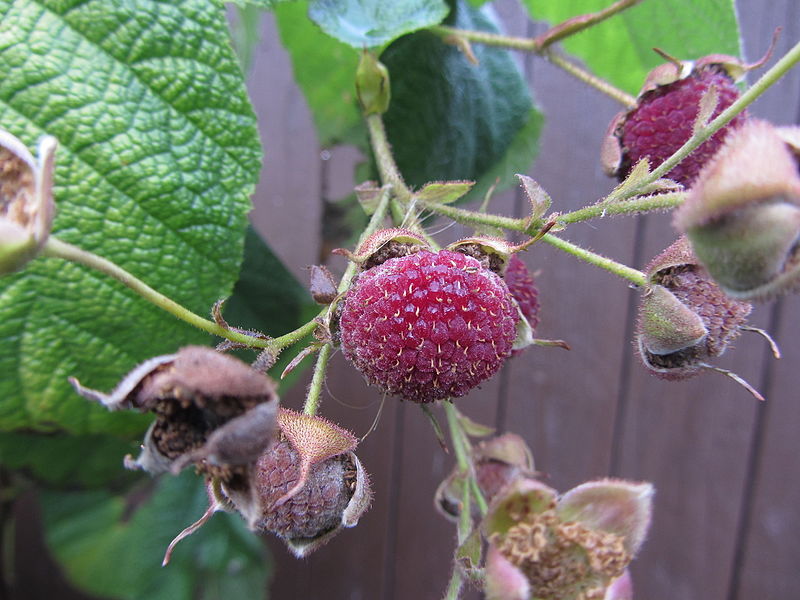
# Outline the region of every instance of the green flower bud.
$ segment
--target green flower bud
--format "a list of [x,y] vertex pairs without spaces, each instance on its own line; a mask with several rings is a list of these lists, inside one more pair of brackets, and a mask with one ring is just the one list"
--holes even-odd
[[373,54],[365,50],[362,54],[356,73],[356,89],[359,102],[365,115],[374,114],[382,114],[387,111],[390,101],[390,82],[388,70]]
[[790,148],[771,124],[754,120],[730,135],[714,160],[701,174],[683,206],[676,212],[675,221],[677,228],[686,233],[696,256],[725,293],[735,298],[747,300],[764,300],[793,290],[800,286],[800,263],[798,253],[800,237],[800,176],[795,158]]

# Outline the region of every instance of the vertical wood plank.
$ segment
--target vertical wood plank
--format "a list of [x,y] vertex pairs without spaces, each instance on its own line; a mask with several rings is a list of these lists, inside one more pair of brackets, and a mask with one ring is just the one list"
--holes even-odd
[[[625,476],[653,480],[657,489],[653,529],[642,553],[635,563],[634,574],[637,594],[647,598],[727,598],[734,572],[742,507],[747,499],[747,468],[759,409],[747,393],[719,375],[709,374],[683,383],[661,382],[648,377],[638,368],[631,373],[629,390],[631,401],[624,431],[621,473]],[[774,3],[765,12],[763,2],[740,2],[748,58],[754,60],[762,53],[774,27],[782,23],[791,31],[797,22],[783,21],[788,4]],[[734,370],[753,383],[763,382],[762,371],[766,357],[761,342],[745,334],[721,362],[721,366]],[[797,104],[796,86],[789,77],[754,105],[750,114],[785,121],[787,107],[792,111]],[[653,256],[676,237],[667,218],[652,218],[644,243],[649,257]],[[770,389],[769,406],[784,406],[792,395],[787,385],[772,385]],[[765,326],[769,319],[770,307],[758,307],[751,320],[759,326]],[[776,52],[778,56],[796,42],[798,35],[787,30]],[[788,361],[772,366],[778,377],[790,377],[796,371]],[[790,597],[755,592],[742,598]]]
[[280,43],[272,14],[267,12],[262,19],[261,41],[255,52],[252,70],[248,78],[248,89],[251,101],[256,112],[265,155],[261,176],[253,200],[252,222],[292,273],[302,281],[308,280],[305,267],[316,262],[318,257],[320,218],[322,207],[320,199],[321,180],[320,151],[310,114],[302,93],[295,83],[288,55]]
[[[779,364],[772,365],[762,379],[770,394],[768,403],[760,407],[752,442],[747,495],[740,521],[738,546],[728,597],[732,600],[752,598],[787,598],[800,596],[800,572],[797,568],[797,558],[800,554],[800,515],[797,508],[800,504],[800,464],[797,460],[798,445],[796,432],[800,417],[795,391],[800,383],[796,367],[800,358],[800,344],[797,340],[796,332],[800,309],[800,301],[795,296],[784,299],[774,310],[780,325],[775,334],[782,348],[783,357]],[[752,54],[757,52],[757,43],[779,24],[784,27],[783,36],[785,48],[800,39],[800,6],[795,2],[788,1],[775,4],[767,14],[758,3],[750,2],[741,7],[741,18],[751,25],[747,32]],[[800,123],[800,70],[796,68],[762,99],[757,107],[780,124]]]

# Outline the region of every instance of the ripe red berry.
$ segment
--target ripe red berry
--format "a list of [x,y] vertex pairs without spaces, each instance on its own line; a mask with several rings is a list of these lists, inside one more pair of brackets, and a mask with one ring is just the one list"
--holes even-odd
[[516,334],[517,313],[506,285],[497,275],[482,267],[478,260],[460,253],[445,250],[435,253],[423,250],[411,255],[392,259],[361,274],[346,296],[340,317],[341,344],[346,357],[375,385],[390,394],[418,402],[428,402],[462,396],[495,373],[511,353]]
[[[734,102],[739,97],[739,91],[732,79],[721,64],[703,62],[686,76],[667,83],[646,85],[635,108],[618,116],[612,124],[610,136],[617,139],[610,142],[619,145],[618,163],[606,165],[606,170],[623,180],[636,163],[643,158],[648,158],[651,170],[660,165],[677,150],[691,137],[702,99],[712,85],[717,89],[718,102],[710,118],[715,117]],[[736,116],[732,121],[699,147],[665,176],[690,188],[702,168],[717,151],[728,132],[744,123],[748,116],[743,112]]]
[[504,277],[505,282],[514,298],[517,302],[523,315],[527,320],[533,331],[539,323],[539,310],[538,291],[533,277],[526,265],[516,254],[512,254],[508,262]]

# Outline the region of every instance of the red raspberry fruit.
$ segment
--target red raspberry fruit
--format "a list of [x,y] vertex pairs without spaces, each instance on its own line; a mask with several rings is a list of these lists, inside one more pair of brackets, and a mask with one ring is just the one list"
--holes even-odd
[[[699,110],[700,101],[711,85],[717,87],[718,103],[713,113],[712,119],[733,103],[739,97],[739,91],[730,76],[721,68],[714,65],[708,65],[694,71],[686,77],[665,85],[658,86],[640,96],[638,106],[629,112],[618,132],[623,153],[619,176],[622,180],[637,162],[646,156],[649,160],[651,170],[661,164],[691,137],[693,126]],[[688,188],[698,175],[701,169],[716,152],[722,143],[728,131],[741,125],[747,118],[746,113],[741,113],[714,136],[703,144],[666,175]]]
[[514,298],[517,302],[523,315],[527,320],[533,331],[539,323],[539,313],[538,291],[533,277],[526,265],[516,254],[512,254],[508,262],[504,277],[505,282]]
[[498,276],[481,266],[478,260],[460,253],[445,250],[435,253],[423,250],[411,255],[392,259],[361,274],[346,296],[340,317],[341,344],[345,355],[370,382],[390,394],[421,403],[462,396],[495,373],[510,354],[516,334],[517,311],[513,306],[508,288]]

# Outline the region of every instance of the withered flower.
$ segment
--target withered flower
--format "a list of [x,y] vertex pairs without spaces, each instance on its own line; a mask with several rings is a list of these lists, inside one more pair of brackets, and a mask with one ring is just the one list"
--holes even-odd
[[55,151],[57,146],[56,139],[48,135],[40,139],[38,150],[38,160],[34,159],[27,147],[17,138],[5,130],[0,129],[0,275],[11,273],[21,268],[38,254],[49,237],[55,209],[52,192]]
[[[506,433],[481,442],[474,447],[472,456],[476,480],[486,500],[490,501],[506,486],[519,477],[534,476],[534,464],[531,452],[524,440],[514,433]],[[438,487],[434,499],[434,505],[441,514],[450,520],[457,521],[461,510],[461,499],[463,495],[463,486],[467,484],[467,474],[460,472],[456,466],[453,471]]]
[[136,460],[126,456],[125,467],[133,469],[142,469],[154,474],[170,471],[174,473],[190,464],[195,464],[200,472],[232,485],[248,478],[251,467],[274,439],[278,399],[275,385],[270,378],[237,359],[206,347],[188,346],[174,354],[152,358],[138,366],[126,376],[109,395],[86,388],[73,378],[69,379],[77,392],[88,399],[99,402],[111,410],[130,409],[155,413],[156,419],[147,431],[140,455]]
[[354,527],[371,503],[372,493],[367,474],[354,452],[358,440],[351,433],[323,418],[281,409],[278,418],[280,434],[278,441],[258,459],[249,495],[226,489],[234,504],[255,531],[273,533],[282,538],[294,555],[301,558],[323,545],[344,528]]
[[281,408],[278,417],[278,440],[260,455],[248,478],[209,485],[209,507],[200,519],[182,531],[169,546],[164,561],[168,562],[176,544],[199,529],[217,511],[238,511],[252,530],[259,533],[270,532],[282,538],[295,557],[303,557],[322,546],[344,528],[354,527],[371,503],[372,495],[368,477],[360,461],[353,452],[358,440],[349,432],[321,417],[311,416]]
[[520,600],[532,597],[543,600],[602,600],[606,598],[624,598],[626,569],[642,544],[650,524],[653,489],[650,484],[607,479],[582,484],[559,497],[553,489],[533,479],[517,479],[495,498],[484,521],[483,528],[490,545],[487,557],[485,591],[489,600]]

